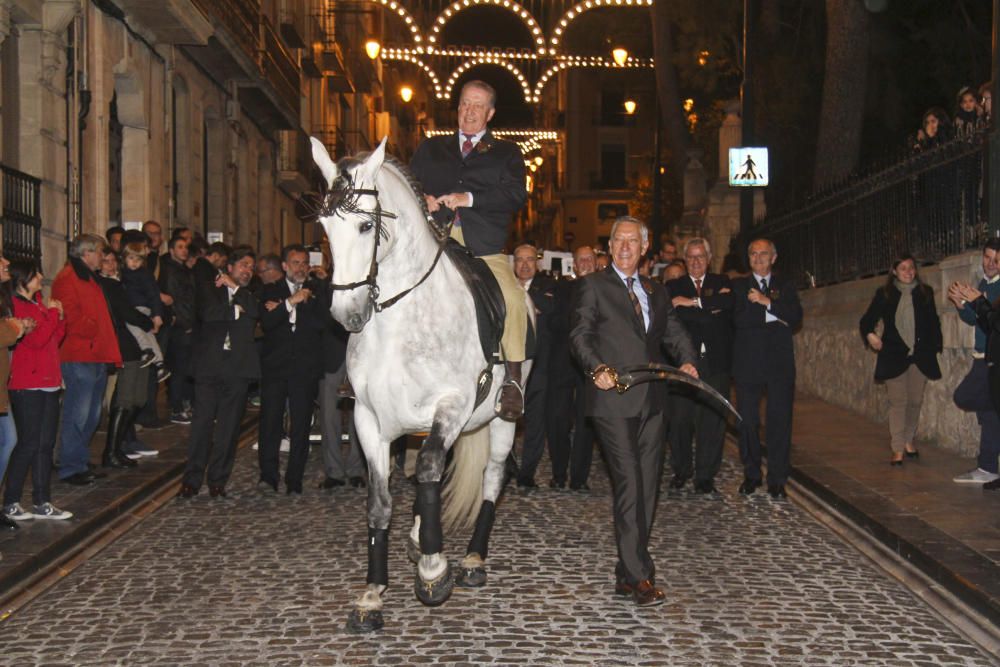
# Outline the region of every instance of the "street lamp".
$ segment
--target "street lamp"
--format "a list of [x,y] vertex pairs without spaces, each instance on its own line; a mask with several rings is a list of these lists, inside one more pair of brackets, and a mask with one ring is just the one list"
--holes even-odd
[[627,50],[623,47],[619,46],[612,50],[612,54],[614,62],[619,66],[624,66],[628,59],[629,54]]
[[399,93],[401,98],[404,103],[409,103],[413,96],[413,90],[409,85],[405,85],[400,88]]
[[624,102],[625,113],[628,115],[632,115],[635,112],[637,105],[635,101],[631,99],[626,99]]
[[365,42],[365,51],[368,57],[372,60],[377,59],[381,50],[381,45],[376,39],[370,39]]
[[543,161],[544,161],[542,156],[536,156],[534,159],[535,166],[536,165],[540,167],[543,163]]

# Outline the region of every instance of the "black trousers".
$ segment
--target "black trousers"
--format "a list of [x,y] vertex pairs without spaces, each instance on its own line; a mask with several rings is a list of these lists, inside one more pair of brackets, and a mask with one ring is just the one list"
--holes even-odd
[[10,394],[11,413],[18,430],[17,442],[10,456],[7,475],[7,482],[3,498],[4,505],[20,502],[29,467],[32,472],[32,500],[34,505],[41,505],[51,500],[50,483],[53,464],[53,455],[59,423],[60,405],[60,391],[12,390]]
[[[574,369],[573,374],[574,383],[555,386],[550,385],[546,405],[548,414],[547,435],[553,478],[561,482],[567,481],[567,467],[570,486],[576,487],[587,483],[591,466],[594,441],[594,435],[588,419],[584,413],[582,396],[584,376]],[[573,438],[569,437],[572,430]]]
[[279,452],[283,431],[283,420],[287,403],[289,418],[290,453],[284,480],[288,489],[294,491],[301,491],[309,450],[309,435],[319,383],[318,378],[297,378],[288,380],[277,378],[261,378],[260,428],[258,454],[261,480],[276,486],[279,478]]
[[768,464],[767,484],[785,484],[788,478],[791,442],[792,408],[794,396],[794,381],[770,379],[760,383],[736,383],[736,407],[742,418],[739,437],[739,448],[745,476],[755,480],[761,480],[761,444],[759,431],[760,427],[760,401],[765,391],[767,395],[766,416]]
[[195,386],[193,414],[188,451],[188,458],[184,475],[184,483],[198,489],[207,475],[208,486],[224,487],[232,472],[235,460],[240,423],[245,412],[249,379],[197,378]]
[[648,551],[649,540],[658,496],[658,487],[663,464],[664,453],[665,421],[660,407],[646,404],[637,417],[621,418],[591,417],[593,426],[604,453],[613,487],[613,513],[619,560],[615,575],[633,585],[645,579],[655,579],[655,567]]
[[522,457],[518,477],[518,482],[528,482],[533,481],[536,470],[545,448],[546,414],[546,399],[548,379],[544,372],[537,373],[531,372],[526,389]]
[[[693,477],[696,482],[712,481],[720,469],[726,428],[725,417],[720,408],[708,402],[708,398],[688,389],[693,389],[685,384],[671,390],[670,400],[673,404],[670,408],[669,436],[671,467],[674,475],[687,479]],[[704,374],[701,379],[725,396],[729,395],[729,373]],[[692,461],[692,437],[695,441],[694,456]]]
[[193,349],[192,334],[185,332],[178,327],[171,330],[165,361],[171,372],[171,376],[168,380],[168,399],[171,412],[175,413],[183,411],[184,401],[193,401],[194,386],[191,369]]

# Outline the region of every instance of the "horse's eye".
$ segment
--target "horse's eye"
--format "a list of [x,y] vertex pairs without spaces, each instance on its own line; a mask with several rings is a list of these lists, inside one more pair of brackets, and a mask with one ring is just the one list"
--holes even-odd
[[359,230],[362,233],[366,233],[372,230],[373,226],[372,222],[368,221],[360,223]]

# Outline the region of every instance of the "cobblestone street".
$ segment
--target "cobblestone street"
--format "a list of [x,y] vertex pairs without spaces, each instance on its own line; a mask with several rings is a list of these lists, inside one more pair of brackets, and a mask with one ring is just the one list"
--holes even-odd
[[[390,559],[392,585],[386,597],[386,628],[373,636],[347,635],[343,626],[352,598],[363,588],[366,566],[365,490],[343,488],[330,493],[314,488],[320,476],[318,449],[311,452],[310,485],[302,498],[257,494],[256,453],[246,448],[240,453],[229,499],[174,500],[1,625],[4,665],[380,664],[681,665],[996,665],[995,661],[943,624],[924,604],[837,539],[791,502],[773,502],[763,493],[748,500],[736,495],[739,471],[728,459],[720,477],[722,496],[706,498],[685,493],[662,497],[654,539],[657,579],[669,596],[665,606],[641,610],[611,595],[614,554],[609,485],[604,470],[595,466],[590,494],[542,489],[526,493],[509,486],[498,511],[486,589],[457,589],[444,607],[424,608],[412,594],[413,569],[403,549],[414,492],[400,474],[394,481],[395,514]],[[468,535],[449,537],[446,547],[453,561],[461,557]]]

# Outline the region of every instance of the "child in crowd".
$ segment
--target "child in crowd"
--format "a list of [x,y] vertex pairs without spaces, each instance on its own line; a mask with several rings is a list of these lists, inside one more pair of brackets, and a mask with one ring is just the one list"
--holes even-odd
[[154,324],[153,330],[148,332],[132,325],[127,325],[129,330],[136,340],[143,353],[143,367],[152,365],[156,368],[158,382],[163,382],[170,376],[170,372],[165,368],[163,355],[155,336],[163,324],[163,309],[160,297],[160,290],[153,275],[145,268],[147,248],[143,243],[132,242],[126,244],[121,251],[123,263],[121,279],[130,302],[138,311],[151,318]]
[[979,104],[975,91],[968,87],[963,87],[957,95],[958,107],[953,122],[956,138],[966,141],[972,141],[976,134],[984,129],[983,111]]

